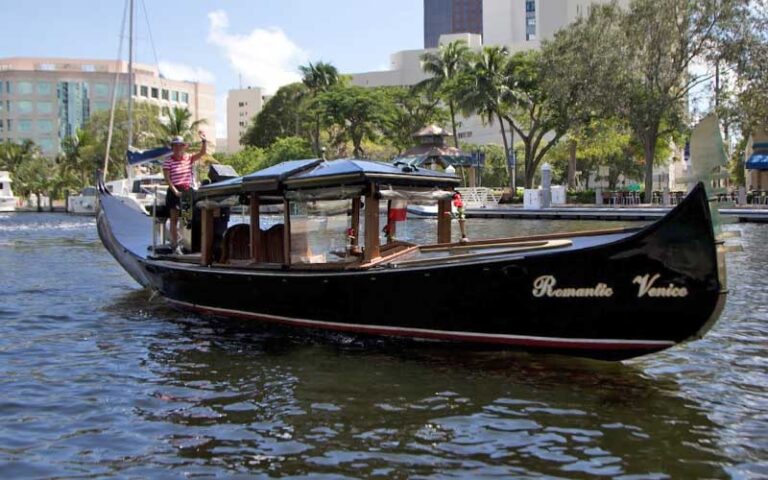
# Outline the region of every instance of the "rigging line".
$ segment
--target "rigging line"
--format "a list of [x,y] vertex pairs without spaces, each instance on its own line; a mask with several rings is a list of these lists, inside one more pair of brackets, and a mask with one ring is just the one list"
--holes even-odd
[[[119,44],[118,51],[116,58],[116,69],[111,102],[110,115],[107,140],[102,177],[102,182],[106,182],[107,177],[113,130],[116,106],[117,93],[119,85],[119,79],[121,71],[121,57],[123,49],[123,45],[129,0],[125,0]],[[127,93],[132,96],[132,91]]]
[[[160,72],[159,61],[156,48],[155,43],[153,39],[152,30],[149,22],[149,18],[145,2],[144,0],[141,0],[141,4],[147,26],[148,35],[152,49],[156,67],[157,67],[159,74]],[[160,73],[160,81],[162,87],[166,87],[167,85],[164,77]]]

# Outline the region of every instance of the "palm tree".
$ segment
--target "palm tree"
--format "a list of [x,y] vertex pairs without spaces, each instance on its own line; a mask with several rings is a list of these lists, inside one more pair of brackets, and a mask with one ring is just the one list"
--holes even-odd
[[93,149],[96,145],[95,139],[91,136],[89,132],[78,128],[73,136],[65,137],[62,141],[62,146],[63,154],[59,162],[61,172],[61,176],[73,176],[77,179],[74,186],[79,187],[83,187],[89,184],[94,177],[95,173],[98,168],[98,160],[93,155]]
[[438,52],[429,52],[422,55],[422,70],[432,77],[419,83],[416,88],[426,88],[442,97],[448,104],[455,146],[458,148],[458,136],[455,116],[456,104],[456,97],[450,90],[451,85],[461,73],[465,71],[468,64],[469,48],[463,40],[458,40],[445,45],[440,45]]
[[205,119],[200,119],[192,121],[192,114],[188,108],[174,107],[168,111],[168,118],[167,122],[161,122],[159,128],[160,134],[163,138],[161,140],[167,143],[171,137],[179,136],[183,137],[185,141],[191,141],[195,133],[199,130],[201,126],[207,123]]
[[[302,74],[302,83],[308,88],[310,96],[313,100],[317,98],[319,94],[326,92],[341,81],[337,68],[329,63],[320,62],[314,63],[310,62],[306,65],[300,66],[299,69]],[[318,157],[321,153],[320,148],[320,126],[321,116],[320,112],[315,112],[315,119],[314,130],[311,135],[312,137],[313,149]]]
[[[489,125],[498,120],[500,126],[506,158],[509,158],[510,147],[507,137],[503,116],[507,101],[511,99],[514,93],[508,86],[507,67],[509,52],[506,47],[494,46],[485,47],[473,60],[468,68],[472,81],[465,83],[461,86],[462,97],[460,106],[465,113],[478,113]],[[509,181],[513,181],[512,174]],[[513,195],[515,190],[512,184]]]
[[7,170],[13,172],[26,160],[30,157],[37,147],[31,140],[27,139],[20,143],[7,140],[0,145],[0,170]]

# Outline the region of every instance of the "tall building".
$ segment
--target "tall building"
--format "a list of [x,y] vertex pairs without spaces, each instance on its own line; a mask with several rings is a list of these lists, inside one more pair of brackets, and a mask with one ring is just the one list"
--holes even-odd
[[[478,50],[484,45],[506,45],[512,52],[540,48],[541,41],[551,38],[556,31],[566,26],[580,17],[588,15],[593,4],[606,4],[613,0],[483,0],[476,2],[461,2],[450,0],[425,0],[424,18],[426,50],[407,50],[391,54],[390,69],[385,71],[357,73],[351,75],[352,84],[371,87],[382,86],[410,86],[427,78],[421,67],[420,57],[431,48],[457,40],[464,40],[472,50]],[[498,123],[487,125],[478,115],[459,119],[457,133],[460,141],[479,144],[492,143],[502,143]],[[481,25],[472,33],[450,33],[441,31],[453,27],[457,3],[461,4],[463,13],[466,4],[481,4],[472,10],[480,13]],[[630,0],[618,0],[618,5],[626,9]]]
[[[29,139],[39,145],[45,155],[54,156],[59,152],[61,140],[83,126],[93,112],[110,109],[116,75],[118,100],[128,99],[128,62],[97,60],[50,58],[0,58],[0,141],[10,140],[17,141]],[[202,128],[210,139],[215,136],[215,89],[213,85],[164,79],[155,67],[134,63],[134,100],[155,104],[161,108],[186,107],[192,114],[192,120],[204,119],[206,123]]]
[[242,150],[240,140],[248,128],[254,116],[262,110],[265,100],[264,94],[262,89],[258,87],[250,87],[243,89],[229,90],[227,100],[227,146],[226,150],[228,154],[232,154]]
[[483,0],[424,0],[424,48],[437,48],[440,35],[455,33],[473,33],[483,35]]

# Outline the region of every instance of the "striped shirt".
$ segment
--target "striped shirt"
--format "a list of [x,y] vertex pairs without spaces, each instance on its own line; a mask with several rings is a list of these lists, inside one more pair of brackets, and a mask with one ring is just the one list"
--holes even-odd
[[172,183],[175,187],[187,189],[192,185],[193,160],[189,154],[185,154],[179,159],[178,159],[172,155],[165,160],[162,169],[169,171],[169,175]]

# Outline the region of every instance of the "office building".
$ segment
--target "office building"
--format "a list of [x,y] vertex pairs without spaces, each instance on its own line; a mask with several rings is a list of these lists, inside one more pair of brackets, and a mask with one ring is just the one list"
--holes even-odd
[[[584,15],[588,15],[592,4],[606,4],[612,0],[483,0],[481,8],[482,24],[478,31],[483,33],[460,32],[438,35],[432,48],[396,52],[390,56],[390,69],[382,71],[351,74],[352,84],[366,87],[387,86],[411,86],[427,78],[421,67],[421,56],[442,44],[463,40],[473,50],[479,50],[485,45],[504,45],[514,52],[539,48],[542,40],[551,38],[555,32]],[[501,143],[501,134],[498,124],[486,125],[478,115],[465,118],[459,118],[457,132],[460,141],[474,144]],[[446,18],[440,17],[437,12],[444,12],[458,2],[425,0],[425,44],[428,36],[427,25],[431,24],[429,35],[448,25]],[[626,8],[630,0],[618,0],[619,6]]]
[[456,33],[471,33],[483,35],[483,0],[424,0],[424,48],[436,48],[441,35]]
[[[18,141],[29,139],[39,145],[45,155],[54,156],[59,153],[61,140],[83,126],[92,113],[110,109],[116,76],[118,100],[126,100],[128,92],[128,62],[97,60],[50,58],[0,58],[0,142],[5,140]],[[206,123],[202,128],[210,139],[215,136],[215,89],[213,85],[191,82],[170,80],[162,77],[155,67],[134,63],[134,100],[154,104],[165,110],[176,106],[188,108],[192,114],[192,120],[204,119]]]
[[249,87],[244,89],[229,90],[227,100],[227,142],[226,153],[231,154],[236,153],[243,148],[240,141],[250,125],[254,116],[261,111],[265,102],[264,91],[258,87]]

